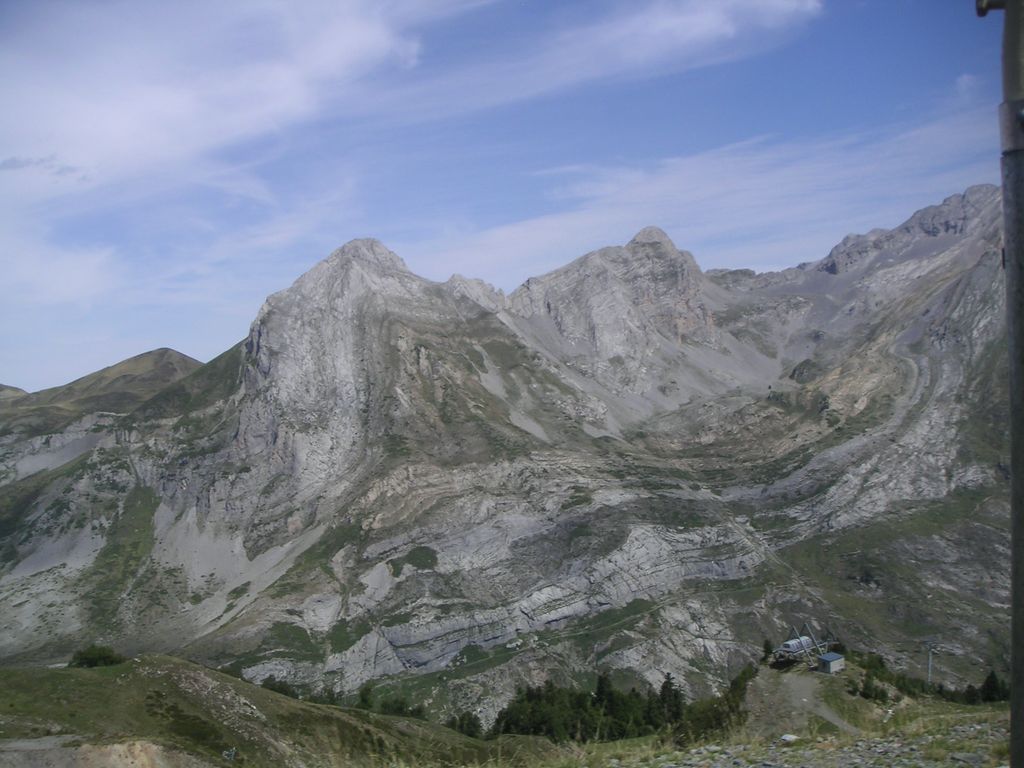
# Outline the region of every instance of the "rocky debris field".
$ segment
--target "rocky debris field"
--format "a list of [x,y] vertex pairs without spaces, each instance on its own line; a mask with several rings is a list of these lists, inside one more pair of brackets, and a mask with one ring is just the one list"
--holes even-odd
[[941,766],[963,766],[967,768],[992,768],[996,766],[1008,766],[1008,722],[955,725],[947,731],[914,736],[896,736],[850,740],[784,738],[764,745],[706,745],[686,751],[635,761],[624,758],[610,758],[603,764],[610,768],[762,768],[937,768]]

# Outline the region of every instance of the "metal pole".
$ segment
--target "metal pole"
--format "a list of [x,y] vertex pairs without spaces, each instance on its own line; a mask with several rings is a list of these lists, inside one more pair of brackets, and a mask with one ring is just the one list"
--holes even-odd
[[1024,0],[976,0],[977,13],[983,17],[991,9],[1005,9],[1003,37],[1003,102],[1000,108],[1004,226],[1004,260],[1005,266],[1010,383],[1011,487],[1011,710],[1010,765],[1024,768],[1024,6]]

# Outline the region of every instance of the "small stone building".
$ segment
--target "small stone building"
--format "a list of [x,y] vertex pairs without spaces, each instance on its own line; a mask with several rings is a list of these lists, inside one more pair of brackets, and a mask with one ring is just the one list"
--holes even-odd
[[841,671],[845,668],[845,658],[840,654],[833,652],[829,652],[819,656],[818,660],[819,664],[818,671],[828,674],[835,674]]

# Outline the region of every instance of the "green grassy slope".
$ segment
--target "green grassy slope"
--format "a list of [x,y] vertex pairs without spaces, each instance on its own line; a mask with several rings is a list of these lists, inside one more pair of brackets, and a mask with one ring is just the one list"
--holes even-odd
[[0,431],[16,431],[28,434],[44,434],[58,430],[84,415],[99,411],[122,413],[129,411],[172,383],[200,368],[200,362],[173,350],[164,348],[141,354],[78,379],[68,384],[32,393],[13,394],[6,387],[0,401]]
[[387,764],[478,764],[499,759],[512,764],[552,757],[556,751],[545,741],[527,738],[510,738],[488,742],[472,739],[432,723],[298,701],[176,658],[148,655],[116,666],[91,669],[0,668],[0,740],[72,735],[72,743],[107,744],[143,740],[220,762],[221,751],[234,747],[238,752],[236,763],[251,766],[326,766]]
[[237,388],[240,382],[242,359],[242,346],[239,342],[206,364],[197,367],[165,388],[139,407],[135,415],[141,419],[166,418],[198,411],[230,396]]
[[16,387],[0,384],[0,400],[16,397],[20,397],[28,394],[26,391]]

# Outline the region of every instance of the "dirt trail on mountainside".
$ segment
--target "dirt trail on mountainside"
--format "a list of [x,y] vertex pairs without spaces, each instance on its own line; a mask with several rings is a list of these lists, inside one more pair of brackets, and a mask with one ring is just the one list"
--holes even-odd
[[859,730],[845,720],[823,701],[821,693],[822,678],[816,673],[795,668],[784,672],[763,668],[748,688],[747,707],[749,714],[747,729],[770,738],[776,738],[786,732],[803,732],[807,728],[809,715],[814,715],[830,723],[844,733],[859,735]]

